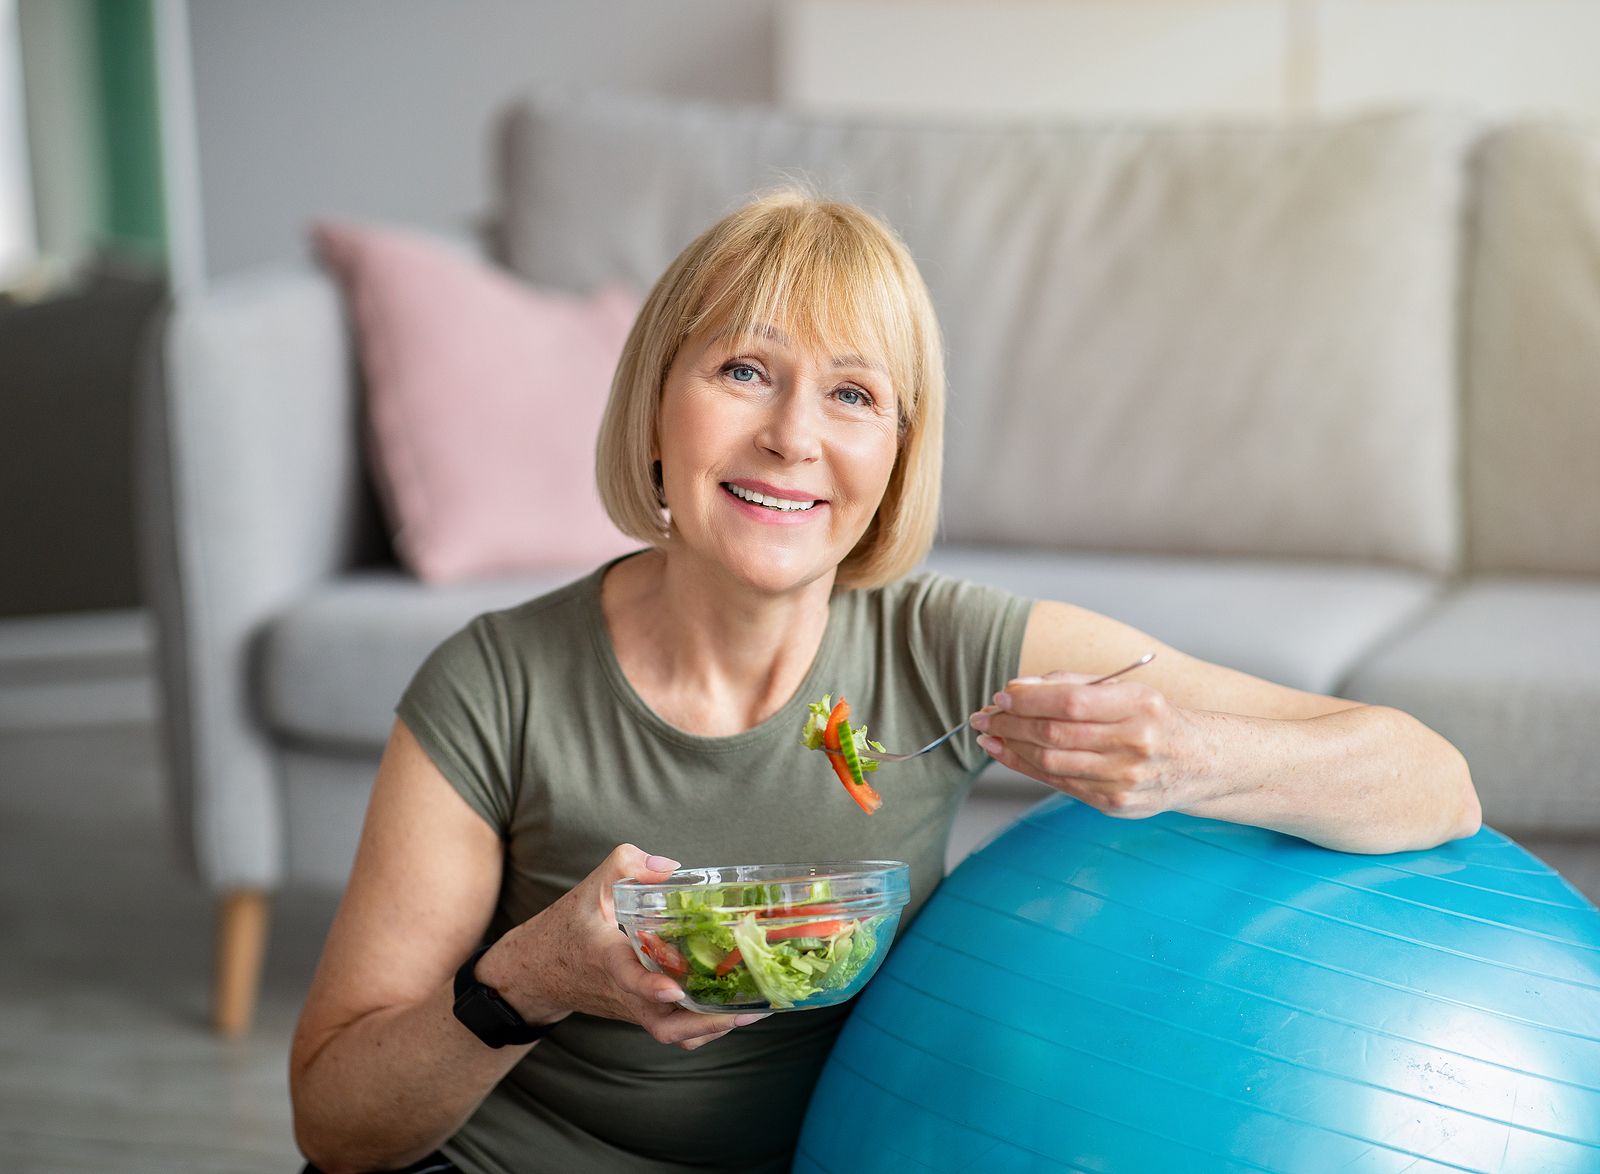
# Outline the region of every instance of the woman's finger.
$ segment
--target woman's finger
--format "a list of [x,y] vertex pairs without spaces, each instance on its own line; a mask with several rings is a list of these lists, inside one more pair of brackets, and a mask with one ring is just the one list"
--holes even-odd
[[1104,768],[1105,760],[1097,755],[1072,756],[1067,752],[1046,752],[1039,758],[1019,752],[1015,749],[985,736],[979,743],[992,742],[984,748],[1002,764],[1108,814],[1126,817],[1154,814],[1160,809],[1138,799],[1135,792],[1126,785],[1105,779],[1098,768]]
[[667,880],[673,871],[680,866],[679,862],[671,858],[649,853],[630,843],[623,843],[616,846],[598,866],[580,883],[579,888],[588,887],[598,919],[607,925],[615,924],[612,887],[616,880],[634,879],[649,883],[657,883]]
[[1027,717],[1001,711],[989,716],[981,725],[981,730],[1008,743],[1025,744],[1041,748],[1086,751],[1102,753],[1115,747],[1118,737],[1117,723],[1067,721],[1059,719]]
[[722,1014],[708,1014],[690,1011],[679,1006],[657,1010],[646,1026],[651,1035],[660,1042],[680,1045],[687,1041],[706,1038],[717,1038],[739,1026],[739,1017]]
[[667,857],[649,853],[630,843],[618,844],[592,874],[607,883],[620,879],[632,878],[652,882],[664,880],[671,872],[680,867],[680,862]]
[[994,703],[998,711],[1026,716],[1088,722],[1120,721],[1136,710],[1140,698],[1149,691],[1148,686],[1130,682],[1098,685],[1044,682],[1011,686],[995,695]]
[[1078,789],[1104,783],[1107,766],[1105,757],[1094,752],[1048,750],[1026,744],[995,740],[998,752],[990,751],[1002,764],[1047,784],[1059,787],[1063,783],[1071,783]]
[[714,1018],[730,1021],[723,1024],[720,1029],[705,1035],[689,1037],[677,1045],[685,1050],[695,1050],[722,1038],[738,1027],[759,1018],[764,1018],[766,1014],[758,1015],[734,1017],[719,1015]]

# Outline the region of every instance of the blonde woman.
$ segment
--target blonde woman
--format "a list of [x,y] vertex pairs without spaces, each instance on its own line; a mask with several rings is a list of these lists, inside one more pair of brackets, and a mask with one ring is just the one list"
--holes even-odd
[[[476,620],[433,653],[405,694],[376,780],[357,860],[298,1028],[290,1067],[298,1142],[322,1170],[786,1170],[812,1085],[848,1007],[771,1017],[702,1015],[679,1007],[676,981],[641,967],[613,922],[609,886],[620,877],[660,880],[677,864],[895,857],[912,864],[912,917],[939,880],[950,821],[973,779],[994,758],[1118,817],[1177,810],[1269,827],[1352,852],[1429,846],[1476,830],[1479,809],[1463,758],[1445,740],[1404,714],[1291,690],[1189,658],[1106,616],[916,572],[936,529],[944,399],[943,345],[926,289],[906,249],[882,223],[854,207],[785,192],[743,206],[695,240],[661,278],[643,306],[616,373],[597,455],[602,495],[614,520],[646,546],[545,597]],[[887,804],[869,819],[837,789],[826,763],[799,742],[809,700],[842,690],[874,728],[931,733],[952,726],[1004,688],[970,736],[886,774]],[[457,988],[493,992],[504,1027],[470,1026],[453,1012]],[[1083,684],[1156,647],[1157,660],[1128,679],[1086,689]]]

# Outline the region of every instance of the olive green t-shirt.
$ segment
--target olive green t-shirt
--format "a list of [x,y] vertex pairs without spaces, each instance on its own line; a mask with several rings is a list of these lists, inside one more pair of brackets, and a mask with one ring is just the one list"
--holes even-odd
[[[962,720],[1016,673],[1030,602],[1002,591],[925,572],[879,589],[835,592],[821,645],[803,685],[783,707],[755,728],[730,736],[700,737],[669,725],[645,704],[620,671],[600,606],[600,583],[607,566],[572,584],[516,607],[480,616],[438,648],[418,671],[396,710],[444,775],[505,841],[504,879],[491,929],[495,937],[536,914],[590,873],[617,844],[627,841],[690,866],[893,858],[911,865],[911,899],[901,931],[942,878],[944,850],[954,813],[987,759],[969,731],[913,763],[886,765],[873,779],[884,806],[870,818],[847,796],[824,757],[800,743],[809,701],[843,693],[872,736],[895,749],[913,748]],[[786,1170],[815,1081],[849,1005],[773,1016],[692,1052],[658,1043],[636,1025],[575,1014],[560,1023],[493,1091],[443,1151],[469,1172]]]

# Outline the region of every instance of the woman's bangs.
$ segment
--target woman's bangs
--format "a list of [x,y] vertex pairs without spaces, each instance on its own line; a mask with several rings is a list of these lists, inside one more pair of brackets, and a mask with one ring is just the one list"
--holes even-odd
[[744,249],[720,264],[712,260],[704,298],[697,313],[685,325],[684,337],[712,328],[735,337],[763,338],[772,330],[781,331],[790,346],[835,355],[855,354],[884,367],[890,375],[902,426],[914,415],[922,365],[916,311],[899,267],[880,242],[865,237],[853,226],[826,219],[809,218],[741,243]]

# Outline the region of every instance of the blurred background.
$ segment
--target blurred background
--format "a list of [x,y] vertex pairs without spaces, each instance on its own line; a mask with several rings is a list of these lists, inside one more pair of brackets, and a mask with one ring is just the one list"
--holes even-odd
[[261,1015],[249,1038],[221,1041],[205,1025],[212,900],[185,878],[167,826],[155,736],[151,630],[141,601],[132,509],[131,406],[149,328],[165,297],[253,267],[305,260],[305,225],[320,214],[393,221],[456,236],[474,233],[490,207],[493,114],[532,85],[572,83],[668,97],[776,103],[800,109],[1007,119],[1053,116],[1153,120],[1220,117],[1291,120],[1419,101],[1504,117],[1528,112],[1600,117],[1600,0],[1018,0],[1014,3],[795,0],[0,0],[0,881],[0,1165],[19,1170],[289,1170],[295,1165],[283,1073],[289,1032],[333,904],[331,896],[297,895],[276,908]]

